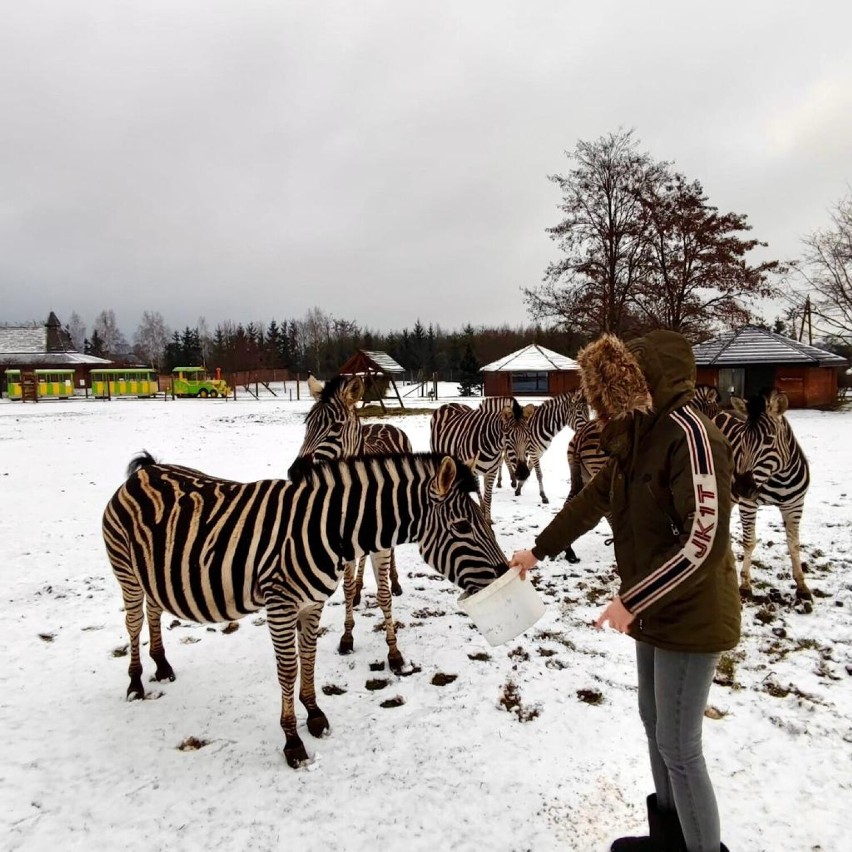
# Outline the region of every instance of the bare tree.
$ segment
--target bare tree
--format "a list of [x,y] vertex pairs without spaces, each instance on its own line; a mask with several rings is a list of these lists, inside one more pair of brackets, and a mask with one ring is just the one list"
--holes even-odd
[[533,318],[555,320],[567,328],[583,327],[591,336],[605,331],[620,334],[630,330],[635,323],[631,311],[631,296],[647,271],[649,260],[646,232],[647,214],[638,190],[664,167],[639,150],[632,131],[622,131],[589,142],[580,141],[574,152],[566,155],[577,164],[567,175],[556,174],[548,177],[561,189],[564,220],[547,231],[565,256],[546,268],[542,286],[524,291],[527,304]]
[[732,213],[720,214],[717,208],[710,205],[701,184],[665,169],[651,174],[639,191],[646,210],[648,265],[632,296],[632,301],[651,326],[674,330],[694,339],[705,337],[718,325],[737,327],[751,321],[750,300],[778,295],[768,275],[783,271],[776,260],[750,266],[744,256],[755,247],[768,245],[755,239],[743,239],[738,234],[750,230],[746,215]]
[[831,225],[826,229],[814,231],[804,239],[805,253],[797,268],[809,292],[800,296],[794,313],[801,311],[806,298],[810,295],[810,310],[816,331],[825,336],[832,337],[848,346],[852,344],[852,193],[837,203],[831,213]]
[[141,321],[134,335],[134,353],[142,360],[153,367],[158,372],[162,372],[165,362],[166,351],[171,335],[171,331],[165,323],[163,316],[158,312],[144,311]]
[[73,311],[66,327],[75,350],[83,353],[86,339],[86,326],[79,314],[75,311]]
[[114,309],[108,309],[100,312],[95,319],[93,331],[97,332],[102,342],[103,350],[108,355],[122,354],[126,353],[129,347],[126,338],[118,326]]

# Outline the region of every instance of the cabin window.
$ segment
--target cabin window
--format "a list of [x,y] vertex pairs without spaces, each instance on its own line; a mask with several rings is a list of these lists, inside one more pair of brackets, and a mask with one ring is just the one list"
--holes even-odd
[[517,373],[512,373],[512,395],[519,395],[526,394],[529,395],[546,395],[549,390],[549,373],[544,371],[535,371],[537,372]]

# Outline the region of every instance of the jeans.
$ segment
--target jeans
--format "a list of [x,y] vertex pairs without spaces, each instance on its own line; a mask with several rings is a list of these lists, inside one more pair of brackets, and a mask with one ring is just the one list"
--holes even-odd
[[636,642],[639,712],[647,734],[652,774],[656,790],[658,807],[662,810],[676,810],[689,852],[717,852],[720,848],[720,825],[716,799],[702,752],[702,729],[706,704],[719,655],[713,654],[666,651],[642,642]]

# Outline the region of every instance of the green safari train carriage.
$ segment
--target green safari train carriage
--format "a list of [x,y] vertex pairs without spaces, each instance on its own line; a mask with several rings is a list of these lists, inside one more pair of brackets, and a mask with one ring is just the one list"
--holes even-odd
[[[35,377],[38,399],[66,399],[74,396],[74,369],[36,369],[32,371]],[[9,369],[5,372],[8,398],[14,400],[21,400],[23,396],[21,371],[17,369]]]
[[178,366],[173,368],[172,375],[172,386],[174,396],[183,398],[192,397],[209,398],[226,397],[230,394],[230,389],[225,380],[221,379],[218,368],[214,379],[206,368],[198,366]]
[[103,368],[90,370],[91,391],[95,398],[108,399],[115,397],[139,397],[146,398],[156,396],[159,391],[158,376],[152,368]]

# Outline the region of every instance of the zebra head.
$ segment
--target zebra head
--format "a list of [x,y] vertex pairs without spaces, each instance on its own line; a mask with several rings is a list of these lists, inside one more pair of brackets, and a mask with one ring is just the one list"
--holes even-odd
[[495,538],[492,528],[486,521],[481,508],[472,495],[479,494],[478,481],[470,466],[446,455],[441,459],[436,473],[429,486],[425,521],[419,541],[420,552],[425,562],[461,589],[472,593],[488,585],[508,570],[508,563]]
[[361,425],[355,410],[356,405],[363,395],[364,387],[362,379],[357,376],[350,378],[338,376],[323,384],[311,376],[308,380],[308,385],[315,402],[306,417],[306,431],[304,440],[297,457],[287,473],[292,480],[298,477],[299,470],[311,462],[351,457],[360,453],[362,440]]
[[735,464],[733,494],[736,499],[754,500],[763,486],[776,474],[787,466],[790,460],[790,443],[787,439],[789,425],[784,416],[788,406],[788,399],[785,394],[774,389],[751,397],[747,400],[734,396],[730,399],[737,417],[742,421],[734,455]]
[[524,481],[529,478],[530,474],[528,459],[530,452],[529,424],[536,411],[535,405],[530,404],[522,408],[517,401],[513,400],[511,405],[506,405],[501,412],[501,423],[504,435],[504,445],[509,466],[514,473],[515,479],[520,482]]
[[567,410],[566,417],[567,425],[575,432],[586,423],[590,420],[590,409],[585,395],[582,390],[567,392],[565,395]]
[[720,413],[721,407],[721,395],[719,391],[715,386],[703,384],[697,384],[695,387],[695,393],[689,404],[695,409],[702,413],[710,419],[714,418]]

